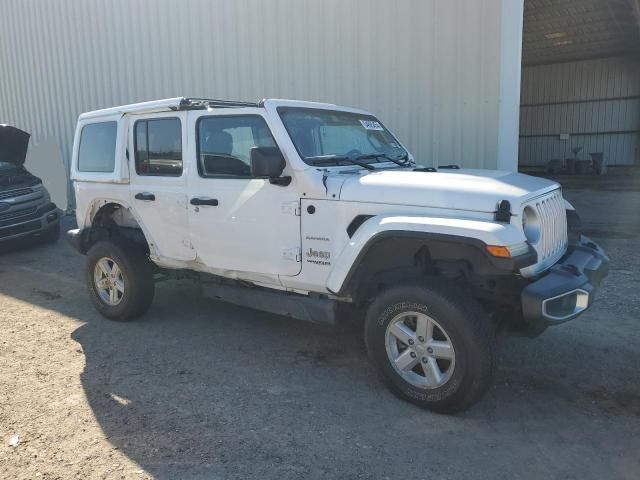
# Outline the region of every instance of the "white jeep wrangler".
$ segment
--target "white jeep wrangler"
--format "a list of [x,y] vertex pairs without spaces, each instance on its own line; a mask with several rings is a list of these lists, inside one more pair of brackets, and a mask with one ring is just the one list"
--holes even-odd
[[327,104],[281,100],[252,103],[184,98],[175,98],[82,113],[76,129],[71,174],[76,196],[78,229],[68,233],[72,245],[87,256],[86,279],[92,300],[103,316],[124,321],[146,312],[154,295],[154,282],[173,271],[198,278],[207,296],[308,321],[334,324],[340,313],[366,311],[364,334],[369,356],[392,390],[415,404],[441,412],[461,410],[476,402],[489,386],[494,360],[494,338],[497,325],[532,336],[551,326],[574,318],[591,306],[597,286],[607,273],[609,260],[598,245],[576,232],[578,218],[555,182],[515,173],[464,170],[452,165],[435,168],[417,167],[411,155],[378,119],[368,112]]

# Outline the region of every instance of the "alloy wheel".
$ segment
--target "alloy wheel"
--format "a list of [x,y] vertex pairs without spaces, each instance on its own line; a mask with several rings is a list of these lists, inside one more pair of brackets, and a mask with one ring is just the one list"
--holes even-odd
[[117,305],[123,300],[125,289],[125,281],[121,270],[117,263],[111,258],[107,257],[103,257],[99,259],[94,268],[94,283],[96,291],[103,302],[111,307]]
[[452,343],[446,331],[432,318],[424,313],[414,312],[403,312],[392,319],[387,327],[385,339],[387,355],[393,367],[400,376],[415,387],[426,389],[432,389],[440,387],[448,382],[452,375],[455,368],[455,351]]

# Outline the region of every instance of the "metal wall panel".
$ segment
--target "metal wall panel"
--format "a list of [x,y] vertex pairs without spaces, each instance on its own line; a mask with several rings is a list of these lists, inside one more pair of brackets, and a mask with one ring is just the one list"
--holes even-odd
[[[640,59],[632,57],[612,57],[612,58],[539,66],[525,67],[523,72],[521,99],[520,150],[520,165],[545,165],[551,159],[573,158],[572,148],[583,146],[580,158],[589,159],[589,152],[603,152],[609,165],[631,165],[640,161]],[[560,140],[560,134],[570,134],[570,140]]]
[[385,0],[135,0],[48,0],[3,0],[0,4],[0,120],[33,132],[35,141],[51,135],[57,139],[68,160],[77,116],[82,112],[127,103],[182,95],[256,101],[267,96],[332,102],[364,108],[377,113],[424,164],[455,163],[471,167],[495,167],[498,135],[501,0],[405,0],[396,3]]

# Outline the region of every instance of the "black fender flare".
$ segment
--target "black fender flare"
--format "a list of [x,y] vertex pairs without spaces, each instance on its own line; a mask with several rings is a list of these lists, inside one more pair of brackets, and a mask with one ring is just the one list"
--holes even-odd
[[[401,231],[390,230],[381,232],[371,237],[361,250],[349,270],[339,291],[333,293],[338,296],[346,296],[356,291],[360,282],[360,276],[366,275],[366,265],[370,262],[374,264],[379,263],[376,259],[376,255],[395,254],[408,258],[425,246],[431,259],[437,261],[463,261],[468,263],[478,275],[508,275],[515,274],[521,269],[537,263],[537,252],[532,248],[525,254],[512,258],[500,258],[492,256],[486,249],[486,244],[478,239],[460,236],[427,232]],[[397,249],[403,248],[401,252],[394,252],[394,243]]]

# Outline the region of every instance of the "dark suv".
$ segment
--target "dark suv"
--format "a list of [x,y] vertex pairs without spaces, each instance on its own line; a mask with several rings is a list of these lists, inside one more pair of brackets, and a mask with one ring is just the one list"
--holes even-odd
[[14,127],[6,125],[0,125],[0,244],[13,239],[30,236],[38,236],[47,241],[55,241],[59,237],[60,227],[60,214],[55,204],[51,201],[49,193],[43,185],[41,179],[27,171],[24,166],[30,134]]

